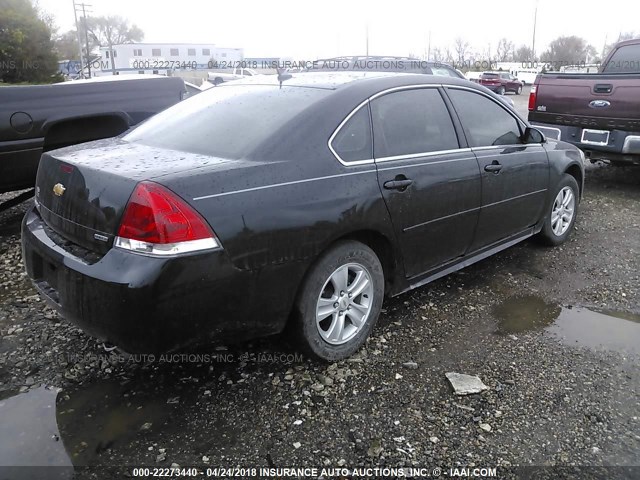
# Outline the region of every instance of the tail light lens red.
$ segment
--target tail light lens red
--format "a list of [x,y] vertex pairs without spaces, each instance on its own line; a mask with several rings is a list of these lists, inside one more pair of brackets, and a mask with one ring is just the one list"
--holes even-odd
[[528,105],[528,110],[531,111],[535,110],[537,98],[537,86],[533,85],[531,88]]
[[129,200],[124,213],[114,245],[121,248],[139,253],[164,256],[216,248],[220,247],[217,237],[203,218],[189,205],[181,198],[170,190],[158,184],[151,182],[141,182],[136,187]]

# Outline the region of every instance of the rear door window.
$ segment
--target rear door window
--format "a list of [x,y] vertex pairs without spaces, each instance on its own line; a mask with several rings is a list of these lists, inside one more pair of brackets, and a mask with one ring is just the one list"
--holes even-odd
[[374,155],[376,159],[387,157],[410,155],[439,151],[450,150],[460,148],[450,115],[439,91],[434,88],[424,88],[393,92],[372,100],[371,107],[374,131]]
[[477,147],[522,144],[521,133],[519,122],[503,108],[495,102],[484,95],[466,90],[449,88],[447,91],[458,114],[465,131],[470,146]]

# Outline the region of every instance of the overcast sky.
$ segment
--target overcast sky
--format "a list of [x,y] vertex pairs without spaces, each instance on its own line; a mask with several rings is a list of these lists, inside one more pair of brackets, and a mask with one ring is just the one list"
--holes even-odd
[[[465,38],[477,52],[485,52],[490,47],[493,54],[499,37],[507,37],[517,45],[532,43],[534,9],[538,3],[536,53],[541,53],[550,41],[561,35],[577,35],[586,39],[600,51],[605,43],[615,41],[619,32],[634,31],[640,34],[640,0],[609,0],[599,3],[577,0],[523,0],[496,2],[473,0],[395,0],[382,3],[353,0],[324,0],[313,2],[282,0],[267,1],[249,0],[226,1],[216,0],[85,0],[94,15],[122,15],[145,32],[144,42],[197,43],[211,43],[224,47],[244,48],[245,57],[292,57],[298,59],[312,59],[337,55],[364,54],[367,25],[369,32],[369,54],[374,55],[424,55],[431,30],[431,48],[451,45],[457,36]],[[54,16],[61,33],[73,27],[73,0],[38,0],[39,6]]]

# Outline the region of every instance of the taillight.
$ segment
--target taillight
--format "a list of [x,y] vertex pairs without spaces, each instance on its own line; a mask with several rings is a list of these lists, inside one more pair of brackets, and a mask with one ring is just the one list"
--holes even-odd
[[528,105],[528,110],[531,111],[535,110],[537,98],[537,87],[536,85],[532,85],[531,87]]
[[137,185],[128,202],[113,246],[142,254],[165,256],[202,250],[219,248],[220,244],[216,236],[204,219],[189,205],[180,197],[168,189],[158,184],[151,182],[142,182]]

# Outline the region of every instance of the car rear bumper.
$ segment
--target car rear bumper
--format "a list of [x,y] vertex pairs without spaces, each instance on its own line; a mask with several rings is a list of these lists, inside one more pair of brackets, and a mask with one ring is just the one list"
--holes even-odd
[[[609,133],[609,139],[606,145],[597,145],[582,142],[583,134],[583,127],[560,125],[531,121],[532,125],[540,129],[546,136],[557,140],[561,140],[572,144],[584,151],[587,158],[593,160],[608,160],[633,164],[640,164],[640,132],[633,132],[618,130],[607,130]],[[596,128],[594,130],[601,130]]]
[[175,257],[169,259],[145,256],[113,248],[103,256],[81,255],[79,247],[69,248],[45,223],[33,207],[24,218],[22,226],[22,252],[27,273],[43,297],[67,319],[94,337],[114,344],[131,353],[152,353],[175,350],[190,344],[252,337],[255,330],[249,319],[254,289],[252,272],[239,270],[232,265],[223,250]]

